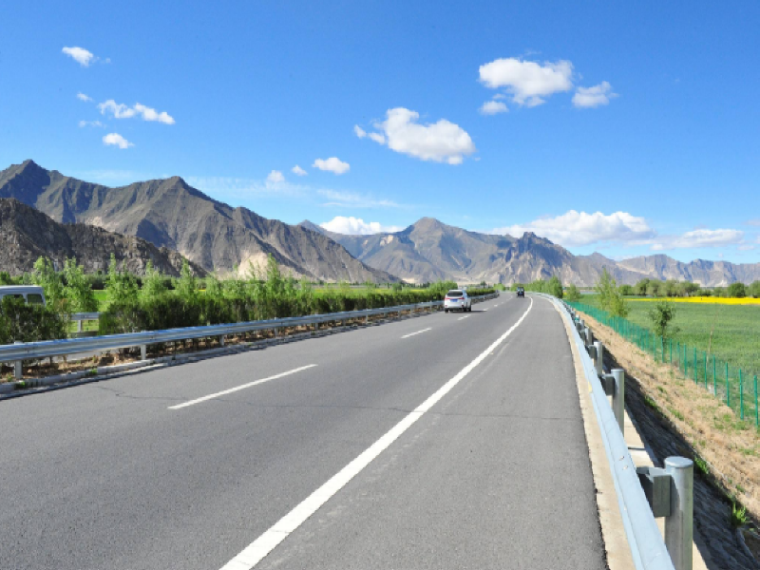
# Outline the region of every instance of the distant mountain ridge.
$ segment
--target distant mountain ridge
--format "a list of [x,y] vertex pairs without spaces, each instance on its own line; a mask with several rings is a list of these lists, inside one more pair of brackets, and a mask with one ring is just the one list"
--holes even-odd
[[[87,273],[107,270],[112,252],[119,267],[138,275],[144,275],[148,262],[152,262],[156,269],[169,276],[179,276],[184,259],[178,252],[165,248],[160,248],[149,242],[140,238],[113,233],[100,228],[83,224],[60,224],[45,214],[14,199],[0,199],[0,270],[16,275],[32,271],[34,262],[41,256],[52,260],[59,267],[63,267],[65,259],[74,257]],[[207,271],[190,261],[191,269],[195,275],[204,276]]]
[[306,220],[300,224],[306,228],[323,233],[344,246],[351,254],[370,266],[390,272],[405,280],[419,283],[443,279],[451,279],[461,282],[500,282],[506,284],[544,279],[557,275],[563,282],[584,286],[594,286],[605,267],[620,284],[633,284],[644,278],[688,280],[707,286],[723,286],[739,280],[749,283],[760,278],[760,264],[736,264],[698,260],[685,264],[664,255],[641,257],[618,262],[597,253],[586,256],[577,256],[544,238],[528,232],[518,238],[472,232],[444,224],[432,218],[423,218],[400,232],[366,235],[345,235],[328,231]]
[[138,236],[155,244],[176,250],[208,271],[228,273],[237,268],[242,272],[248,269],[249,262],[262,267],[270,253],[287,273],[317,280],[363,282],[396,282],[397,278],[382,271],[370,268],[354,258],[341,246],[323,234],[262,217],[243,207],[234,208],[211,198],[189,185],[180,177],[140,182],[117,188],[112,188],[75,179],[54,171],[49,171],[29,160],[0,172],[0,198],[14,198],[41,211],[61,223],[85,223],[123,234]]

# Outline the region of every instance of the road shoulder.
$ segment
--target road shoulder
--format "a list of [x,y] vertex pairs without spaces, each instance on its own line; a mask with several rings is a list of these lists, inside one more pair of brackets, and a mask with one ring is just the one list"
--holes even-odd
[[576,344],[572,340],[572,332],[566,319],[561,318],[567,334],[574,361],[579,398],[594,480],[597,506],[609,570],[634,570],[635,568],[618,503],[615,486],[606,456],[601,433],[594,414],[590,394],[590,387],[586,379]]

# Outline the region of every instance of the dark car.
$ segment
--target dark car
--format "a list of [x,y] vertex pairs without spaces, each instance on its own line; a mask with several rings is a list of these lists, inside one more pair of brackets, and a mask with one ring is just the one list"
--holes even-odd
[[525,296],[525,292],[523,287],[517,287],[516,291],[517,295],[517,297],[523,297]]

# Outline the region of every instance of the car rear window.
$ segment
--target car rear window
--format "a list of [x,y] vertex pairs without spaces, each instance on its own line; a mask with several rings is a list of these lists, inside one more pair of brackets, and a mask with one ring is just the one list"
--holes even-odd
[[28,294],[27,297],[27,302],[30,304],[42,304],[44,303],[42,295],[38,294]]
[[455,290],[451,290],[453,291],[449,291],[446,296],[449,297],[463,297],[464,295],[465,294],[461,291]]

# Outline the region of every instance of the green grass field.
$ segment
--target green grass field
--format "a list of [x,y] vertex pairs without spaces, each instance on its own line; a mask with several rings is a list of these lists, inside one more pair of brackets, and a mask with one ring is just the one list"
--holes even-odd
[[[732,367],[741,368],[745,376],[751,379],[756,374],[760,374],[760,307],[713,304],[696,304],[676,303],[676,314],[673,324],[681,330],[672,339],[681,343],[715,355],[718,359],[728,362]],[[627,320],[651,330],[651,323],[647,312],[652,309],[652,303],[629,299],[630,313]],[[598,295],[584,295],[581,302],[598,307]]]

